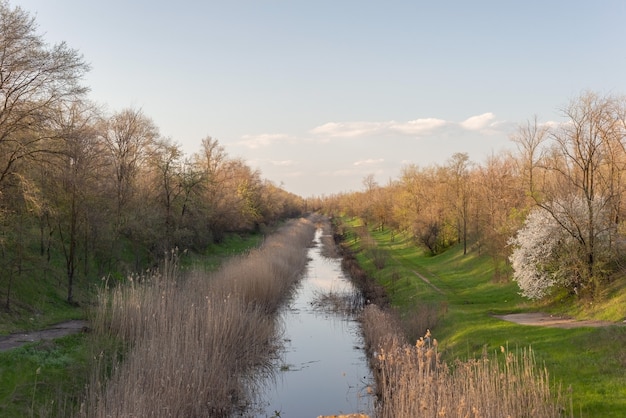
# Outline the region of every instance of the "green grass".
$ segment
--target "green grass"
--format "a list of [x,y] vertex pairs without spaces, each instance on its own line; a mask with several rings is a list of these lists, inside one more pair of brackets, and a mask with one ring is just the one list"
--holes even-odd
[[207,271],[214,271],[226,260],[233,256],[243,254],[252,249],[259,246],[265,237],[261,234],[232,234],[226,236],[221,243],[210,245],[202,254],[192,253],[187,254],[181,259],[183,268],[203,269]]
[[[23,276],[14,281],[12,292],[10,310],[0,309],[0,334],[7,334],[18,331],[40,329],[64,321],[72,319],[85,319],[85,313],[84,306],[86,306],[90,297],[89,292],[89,286],[85,285],[82,290],[77,290],[78,299],[83,307],[71,305],[66,302],[66,289],[64,281],[60,281],[55,278],[48,278]],[[3,308],[6,300],[6,293],[2,301]]]
[[12,350],[0,353],[0,416],[14,417],[33,416],[68,416],[77,403],[77,395],[81,393],[86,382],[87,370],[85,369],[87,361],[86,337],[83,333],[60,338],[53,341],[45,341],[28,345]]
[[[37,343],[0,353],[0,416],[15,417],[38,416],[68,416],[73,407],[77,397],[81,395],[87,378],[87,365],[88,341],[84,334],[65,337],[51,342]],[[7,334],[19,331],[42,329],[54,324],[73,319],[85,319],[88,315],[86,311],[92,304],[94,285],[79,278],[75,290],[80,306],[74,306],[67,303],[65,281],[62,275],[49,273],[46,278],[40,275],[19,277],[14,282],[11,311],[0,310],[0,334]],[[186,266],[201,265],[208,269],[213,270],[229,257],[243,253],[259,245],[263,238],[261,234],[243,235],[228,235],[220,245],[213,245],[202,254],[187,254],[182,260]]]
[[[519,325],[494,318],[492,314],[498,314],[527,311],[545,311],[570,314],[580,318],[587,317],[620,321],[626,317],[626,283],[623,278],[615,280],[605,293],[605,299],[582,303],[576,299],[566,298],[551,304],[534,304],[518,295],[518,289],[514,281],[493,281],[493,265],[490,258],[477,255],[475,251],[463,255],[461,246],[453,247],[438,256],[431,256],[411,243],[408,237],[398,234],[391,240],[392,234],[388,231],[370,231],[378,247],[388,251],[389,258],[384,269],[378,270],[367,256],[369,252],[360,247],[361,241],[347,241],[358,254],[358,261],[387,288],[395,306],[407,310],[413,304],[425,301],[442,301],[447,304],[447,310],[433,331],[433,336],[439,340],[441,352],[448,361],[481,356],[484,350],[491,353],[503,346],[513,350],[531,346],[540,365],[546,365],[554,384],[561,383],[565,389],[572,387],[575,416],[596,417],[626,417],[626,327],[561,329]],[[425,283],[414,272],[420,273],[439,289],[441,293]],[[358,220],[351,220],[350,226],[358,226]]]

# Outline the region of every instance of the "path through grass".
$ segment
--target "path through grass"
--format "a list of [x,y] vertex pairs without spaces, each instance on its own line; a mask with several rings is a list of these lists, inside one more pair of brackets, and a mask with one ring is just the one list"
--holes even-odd
[[[587,417],[626,417],[626,327],[559,329],[520,325],[495,318],[493,314],[552,309],[559,311],[583,311],[562,306],[549,306],[533,304],[519,296],[516,284],[510,281],[494,282],[491,260],[474,252],[464,256],[461,248],[452,248],[439,256],[428,256],[405,236],[387,231],[369,231],[378,248],[387,251],[388,258],[383,269],[377,269],[365,248],[363,240],[348,239],[351,248],[358,253],[359,262],[388,289],[393,305],[406,312],[417,304],[436,301],[446,307],[432,335],[439,340],[439,349],[445,360],[480,358],[484,352],[495,353],[503,346],[513,350],[531,347],[538,363],[547,367],[553,383],[560,382],[567,388],[571,386],[575,413]],[[626,306],[617,309],[609,300],[606,304],[615,312],[613,319],[626,317]],[[358,221],[352,220],[350,227],[358,227]],[[431,284],[426,283],[420,276],[424,276]],[[624,296],[620,292],[618,300]]]

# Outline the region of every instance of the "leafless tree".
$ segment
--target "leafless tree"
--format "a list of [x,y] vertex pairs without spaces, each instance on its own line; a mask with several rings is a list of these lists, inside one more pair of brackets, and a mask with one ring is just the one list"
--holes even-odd
[[129,108],[116,113],[109,118],[103,131],[104,139],[107,145],[109,159],[114,171],[114,186],[115,192],[117,227],[118,233],[124,227],[124,212],[133,196],[136,177],[148,154],[149,148],[159,136],[158,131],[151,119],[145,116],[141,110]]
[[519,126],[517,132],[511,135],[511,140],[516,143],[520,156],[521,164],[521,172],[523,173],[528,193],[530,197],[537,198],[536,194],[535,173],[542,158],[544,149],[542,147],[548,138],[548,126],[540,124],[535,114],[534,118]]
[[[570,102],[563,112],[568,121],[551,133],[554,145],[548,168],[552,174],[551,181],[544,186],[545,197],[537,203],[551,213],[564,230],[578,242],[585,261],[585,268],[579,272],[581,283],[593,292],[596,288],[601,265],[608,255],[601,254],[598,244],[600,235],[612,234],[616,228],[615,219],[619,219],[619,215],[613,214],[613,221],[599,214],[609,213],[608,208],[615,207],[613,202],[621,200],[622,191],[616,188],[622,175],[624,154],[623,144],[624,134],[615,111],[616,97],[602,96],[595,93],[586,92]],[[580,202],[584,202],[585,216],[577,215]]]
[[71,101],[84,94],[87,89],[80,84],[82,78],[88,67],[80,54],[63,43],[51,46],[47,44],[37,32],[37,26],[33,17],[19,7],[12,8],[6,1],[0,1],[0,190],[10,175],[16,172],[18,163],[22,160],[46,152],[45,127],[50,117],[50,112],[66,101]]

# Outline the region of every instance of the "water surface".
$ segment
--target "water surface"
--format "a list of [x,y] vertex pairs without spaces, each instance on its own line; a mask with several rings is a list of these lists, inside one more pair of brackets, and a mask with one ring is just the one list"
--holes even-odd
[[306,272],[293,298],[283,310],[280,318],[284,327],[284,350],[276,366],[276,373],[273,380],[267,383],[267,390],[262,394],[259,417],[270,417],[295,418],[354,413],[370,413],[372,401],[368,388],[372,380],[363,348],[360,326],[351,315],[334,310],[327,305],[320,306],[320,296],[331,294],[336,296],[356,294],[354,288],[342,272],[339,259],[330,259],[321,255],[320,239],[322,232],[318,229],[315,238],[315,246],[309,250],[309,261]]

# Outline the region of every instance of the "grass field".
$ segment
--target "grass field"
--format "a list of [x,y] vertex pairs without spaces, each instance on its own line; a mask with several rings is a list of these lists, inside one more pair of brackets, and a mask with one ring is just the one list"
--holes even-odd
[[87,338],[86,334],[77,334],[50,341],[35,343],[5,352],[0,352],[0,417],[27,417],[70,416],[73,409],[87,382],[88,371],[87,367],[88,361]]
[[[626,326],[614,326],[606,328],[590,328],[562,329],[520,325],[494,318],[494,314],[530,311],[552,312],[622,322],[626,316],[625,291],[626,280],[620,278],[607,292],[606,299],[581,306],[576,299],[566,299],[550,304],[534,304],[519,296],[517,285],[509,280],[494,281],[491,259],[472,252],[464,256],[461,248],[453,247],[441,255],[429,256],[410,242],[407,237],[387,231],[369,231],[375,245],[361,238],[356,239],[356,233],[347,233],[347,242],[357,254],[359,262],[387,288],[393,305],[406,312],[421,304],[436,303],[443,308],[438,323],[431,332],[439,342],[439,349],[445,360],[479,358],[484,352],[494,353],[504,346],[513,351],[531,347],[538,363],[546,366],[553,384],[561,383],[565,389],[571,388],[575,416],[588,417],[626,417]],[[384,263],[376,262],[371,249],[372,245],[385,255]],[[349,228],[359,227],[358,220],[351,220]]]

